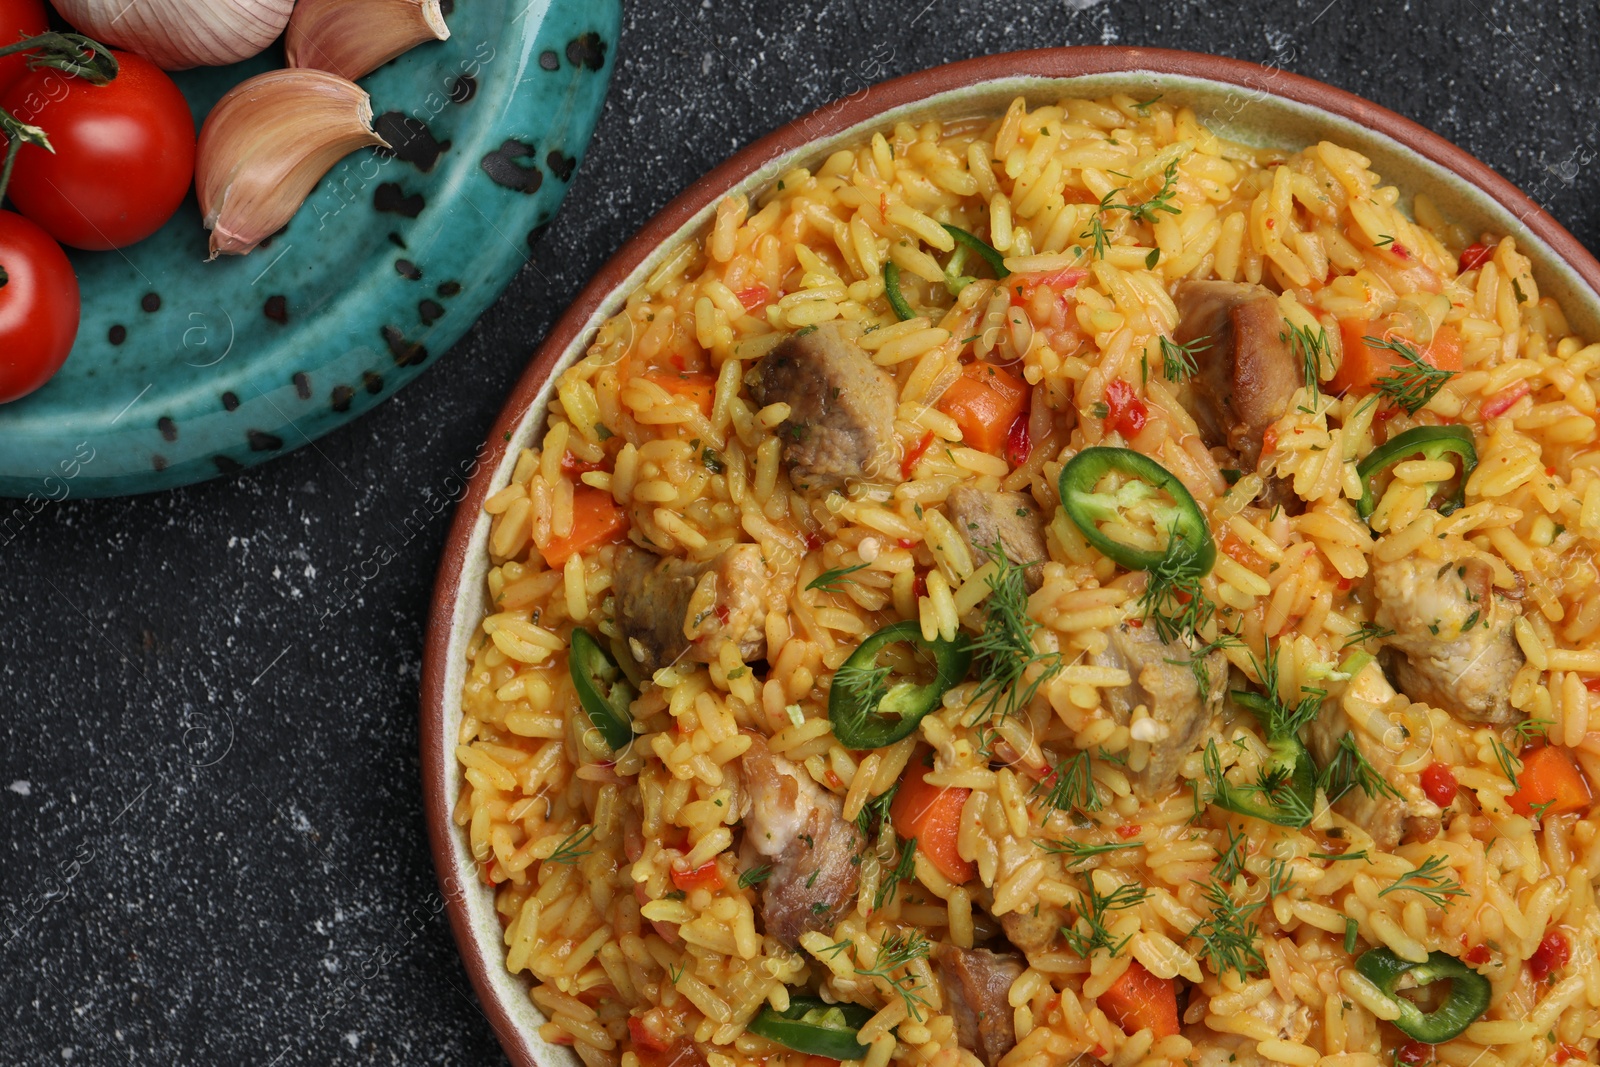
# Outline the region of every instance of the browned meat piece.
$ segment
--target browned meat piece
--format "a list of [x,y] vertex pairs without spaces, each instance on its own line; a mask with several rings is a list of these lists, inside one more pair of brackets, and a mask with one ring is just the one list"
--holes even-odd
[[1131,772],[1132,784],[1145,800],[1153,800],[1164,794],[1177,779],[1183,758],[1201,747],[1202,740],[1222,702],[1227,676],[1227,658],[1219,651],[1210,652],[1202,661],[1207,682],[1203,692],[1190,665],[1194,650],[1187,643],[1165,644],[1151,622],[1138,627],[1128,620],[1109,630],[1107,649],[1089,657],[1092,665],[1127,670],[1133,681],[1128,687],[1106,691],[1107,703],[1117,723],[1130,725],[1134,709],[1142,704],[1150,714],[1149,724],[1133,724],[1134,739],[1150,743],[1149,759],[1142,770]]
[[1348,736],[1379,777],[1401,794],[1371,796],[1358,786],[1348,790],[1334,804],[1336,811],[1369,834],[1380,848],[1391,849],[1399,843],[1409,827],[1431,819],[1436,833],[1441,809],[1424,795],[1420,785],[1421,758],[1398,714],[1408,703],[1389,683],[1378,664],[1373,661],[1352,679],[1338,699],[1326,701],[1317,717],[1307,726],[1306,743],[1318,766],[1326,767],[1334,760],[1342,740]]
[[996,953],[985,949],[964,950],[945,942],[937,949],[936,960],[948,1012],[954,1020],[959,1044],[992,1067],[1016,1045],[1013,1012],[1008,1001],[1008,991],[1026,969],[1026,963],[1017,955]]
[[1407,557],[1394,562],[1378,562],[1374,568],[1375,622],[1395,633],[1383,643],[1400,654],[1394,666],[1398,687],[1412,699],[1446,710],[1467,721],[1503,725],[1524,717],[1510,703],[1511,682],[1526,660],[1511,630],[1519,611],[1512,600],[1493,589],[1491,568],[1480,560],[1442,564]]
[[[698,563],[670,557],[664,558],[630,547],[618,551],[613,578],[617,622],[636,661],[651,673],[686,656],[697,662],[713,662],[723,641],[736,641],[743,660],[761,659],[765,649],[765,620],[774,595],[758,545],[743,544],[730,547],[712,561]],[[690,608],[700,605],[691,619]]]
[[1026,565],[1025,578],[1030,593],[1042,585],[1042,562],[1048,558],[1041,513],[1030,496],[1019,492],[988,492],[960,485],[950,491],[947,502],[951,522],[967,543],[975,562],[980,563],[997,543],[1007,559],[1013,564]]
[[1056,906],[1039,903],[1036,907],[1020,912],[1009,912],[999,918],[1007,941],[1024,952],[1040,952],[1049,949],[1054,943],[1062,927],[1067,925],[1067,915],[1064,910]]
[[1208,446],[1228,446],[1249,470],[1257,467],[1264,430],[1287,412],[1294,390],[1303,383],[1303,373],[1285,339],[1287,329],[1275,295],[1263,286],[1216,281],[1196,281],[1180,283],[1174,297],[1180,319],[1173,338],[1182,345],[1204,338],[1210,339],[1195,355],[1199,370],[1185,385],[1180,395]]
[[740,759],[746,806],[741,811],[745,832],[744,846],[772,868],[770,876],[762,883],[761,912],[766,933],[793,949],[803,932],[831,930],[858,893],[859,867],[855,861],[864,844],[854,824],[842,818],[842,801],[816,784],[801,766],[771,753],[764,738],[752,735],[752,745]]
[[895,440],[892,426],[898,396],[892,377],[865,354],[835,322],[795,332],[760,361],[751,394],[762,407],[782,401],[790,406],[790,415],[777,429],[792,484],[800,490],[841,488],[849,479],[886,478],[895,470]]

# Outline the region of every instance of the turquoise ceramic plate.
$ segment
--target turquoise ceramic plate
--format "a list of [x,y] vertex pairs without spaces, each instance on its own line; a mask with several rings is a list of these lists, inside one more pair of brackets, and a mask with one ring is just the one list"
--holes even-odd
[[[83,293],[83,320],[76,346],[61,372],[43,390],[0,409],[0,495],[45,498],[119,495],[179,486],[239,470],[299,447],[371,409],[437,360],[491,303],[529,256],[530,245],[562,200],[598,117],[615,56],[621,0],[458,0],[448,15],[452,38],[417,48],[363,80],[392,153],[362,150],[326,177],[286,229],[249,256],[206,262],[207,238],[192,197],[161,233],[123,252],[73,254]],[[221,95],[244,78],[282,63],[280,48],[243,65],[176,74],[199,122]]]

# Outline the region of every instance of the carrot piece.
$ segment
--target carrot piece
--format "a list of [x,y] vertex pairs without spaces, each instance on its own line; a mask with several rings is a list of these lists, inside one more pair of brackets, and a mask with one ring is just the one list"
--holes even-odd
[[916,839],[918,850],[952,883],[959,885],[970,881],[976,874],[976,864],[961,857],[957,845],[961,812],[971,789],[928,785],[925,776],[931,764],[931,749],[921,748],[914,753],[890,807],[892,825],[901,839]]
[[553,568],[562,566],[571,557],[597,545],[619,542],[624,539],[629,523],[628,513],[616,504],[609,492],[587,485],[578,485],[573,491],[573,528],[568,536],[555,538],[543,548],[541,553],[547,565]]
[[709,419],[713,406],[717,379],[710,374],[681,372],[665,370],[647,372],[643,377],[648,381],[664,389],[673,396],[694,402]]
[[948,387],[937,403],[938,409],[951,417],[962,430],[964,443],[981,451],[998,454],[1004,446],[1010,427],[1027,406],[1029,388],[1025,383],[999,367],[983,362],[973,362],[964,368],[960,377]]
[[1174,980],[1157,978],[1137,961],[1131,961],[1127,970],[1098,998],[1097,1003],[1103,1012],[1126,1033],[1131,1035],[1145,1029],[1151,1029],[1157,1039],[1179,1033],[1176,987]]
[[[1328,387],[1330,392],[1338,395],[1352,389],[1358,393],[1372,391],[1376,381],[1404,363],[1403,358],[1392,350],[1374,347],[1365,341],[1366,336],[1383,336],[1382,329],[1368,319],[1347,319],[1340,323],[1344,351],[1343,362]],[[1461,338],[1456,328],[1448,324],[1440,327],[1429,345],[1418,353],[1423,360],[1436,368],[1459,372],[1462,367]]]
[[1523,770],[1518,776],[1519,789],[1507,799],[1510,805],[1519,815],[1528,816],[1538,807],[1546,815],[1571,813],[1588,808],[1592,798],[1590,786],[1569,755],[1561,747],[1546,745],[1522,754]]

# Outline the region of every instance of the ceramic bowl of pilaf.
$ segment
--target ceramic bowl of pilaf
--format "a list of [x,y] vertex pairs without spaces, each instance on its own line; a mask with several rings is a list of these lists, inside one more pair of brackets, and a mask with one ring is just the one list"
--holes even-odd
[[684,193],[626,247],[564,317],[512,396],[455,522],[437,593],[424,677],[423,756],[430,830],[453,929],[489,1019],[516,1064],[1035,1067],[1065,1063],[1384,1067],[1397,1063],[1493,1067],[1595,1060],[1600,1030],[1600,808],[1600,580],[1599,266],[1563,229],[1484,165],[1391,112],[1302,78],[1218,58],[1128,49],[1064,49],[975,60],[878,86],[777,132]]

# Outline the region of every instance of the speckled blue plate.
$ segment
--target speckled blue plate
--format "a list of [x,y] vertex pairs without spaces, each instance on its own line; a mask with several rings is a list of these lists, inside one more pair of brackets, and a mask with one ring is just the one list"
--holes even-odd
[[[362,80],[392,152],[363,150],[333,168],[286,229],[249,256],[206,261],[208,237],[192,197],[161,232],[123,252],[73,254],[83,293],[83,319],[76,345],[61,372],[38,393],[0,408],[0,496],[108,496],[170,488],[241,470],[301,446],[364,413],[421,373],[462,335],[528,259],[531,243],[558,208],[598,118],[615,56],[621,0],[458,0],[447,16],[452,39],[421,46]],[[282,64],[280,47],[244,64],[175,74],[199,122],[222,95],[244,78]]]

